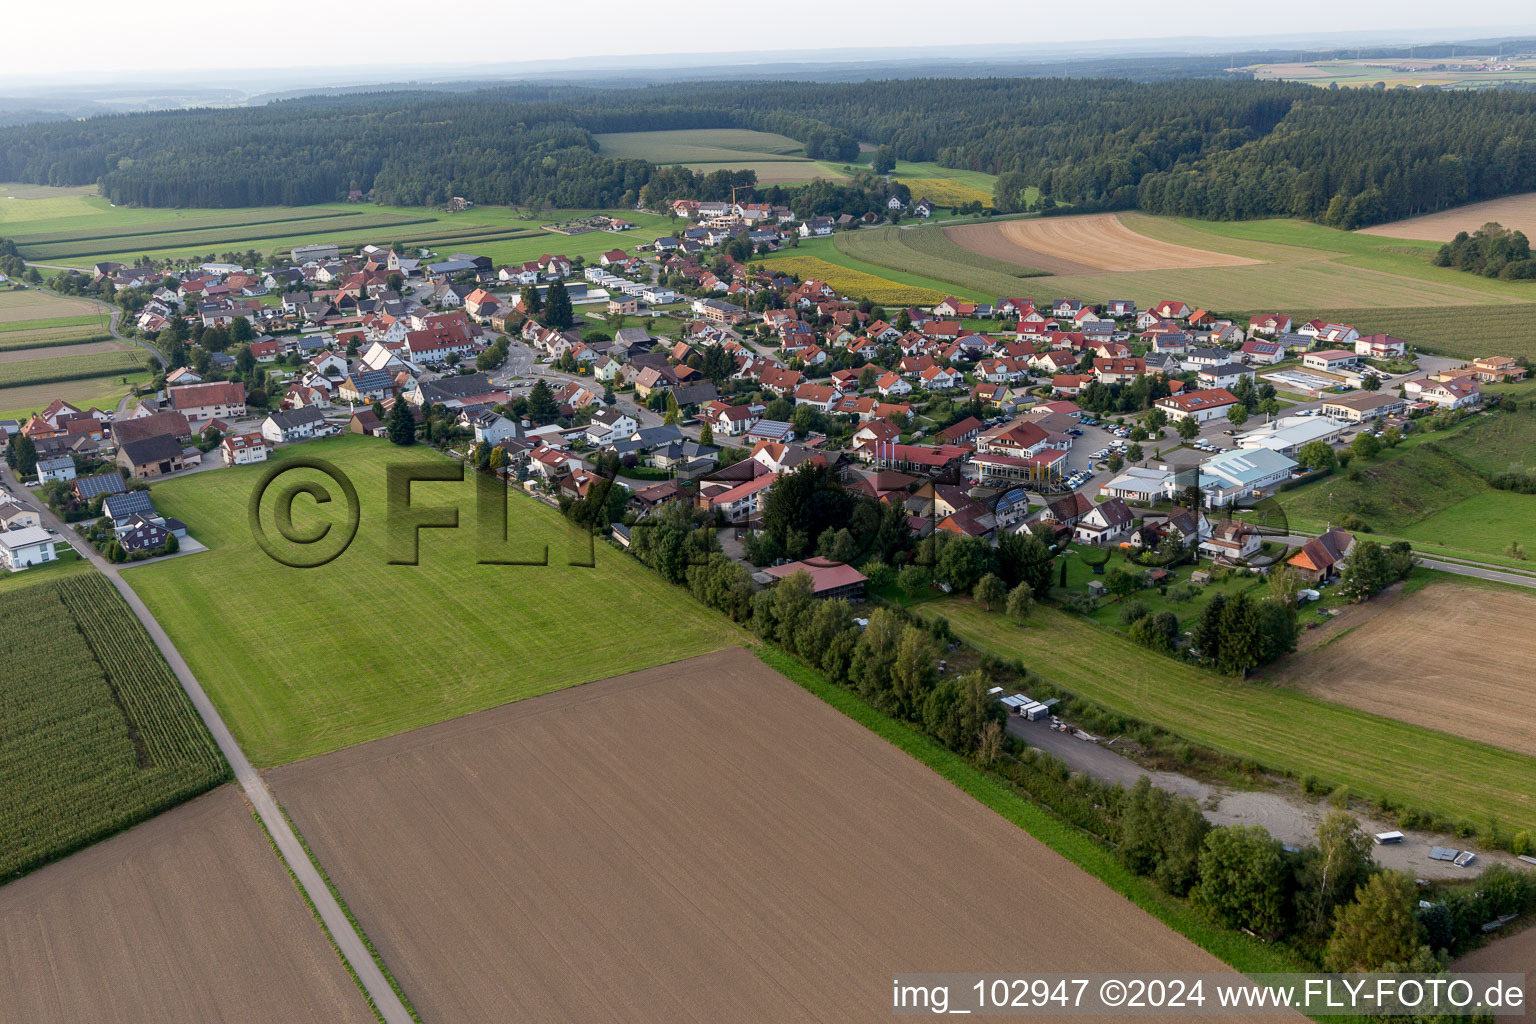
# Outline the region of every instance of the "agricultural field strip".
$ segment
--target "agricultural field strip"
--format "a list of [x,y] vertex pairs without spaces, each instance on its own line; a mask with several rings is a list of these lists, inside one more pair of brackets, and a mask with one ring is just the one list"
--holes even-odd
[[1389,796],[1401,805],[1480,819],[1492,814],[1506,827],[1536,826],[1536,759],[1261,684],[1227,679],[1141,648],[1113,631],[1079,621],[1053,609],[1040,609],[1024,630],[964,599],[947,599],[922,606],[925,610],[944,615],[965,638],[999,656],[1021,659],[1028,668],[1068,690],[1235,757],[1251,758],[1271,769],[1314,775],[1329,785],[1345,784],[1360,797]]
[[277,224],[292,224],[386,216],[354,211],[337,211],[313,213],[301,213],[296,207],[291,213],[272,217],[249,217],[232,214],[213,219],[194,221],[169,220],[161,224],[136,224],[125,230],[109,231],[99,228],[83,228],[76,231],[29,233],[19,233],[9,236],[19,245],[32,245],[103,240],[117,238],[132,238],[149,235],[173,234],[242,227],[246,228],[265,227]]
[[102,314],[13,321],[0,320],[0,333],[76,327],[91,325],[102,325],[108,321],[107,314]]
[[817,256],[795,254],[790,250],[788,255],[772,257],[772,269],[794,274],[802,280],[812,279],[825,281],[841,294],[868,299],[880,305],[900,305],[907,304],[930,305],[940,302],[949,294],[942,286],[934,287],[905,283],[883,275],[880,268],[873,268],[873,272],[860,270]]
[[107,238],[100,240],[102,244],[83,245],[78,243],[22,246],[23,255],[29,260],[40,261],[80,257],[114,249],[125,243],[135,244],[150,252],[172,247],[197,247],[269,240],[327,232],[339,235],[367,230],[376,231],[432,222],[427,218],[405,220],[393,219],[379,224],[354,222],[332,227],[329,223],[295,222],[286,225],[275,224],[253,229],[240,226],[213,230],[186,237],[170,234],[147,235],[135,238]]
[[84,355],[28,359],[0,364],[0,388],[82,379],[141,371],[146,366],[146,355],[140,348]]
[[7,879],[120,830],[206,790],[228,777],[227,767],[164,660],[125,603],[99,574],[80,573],[40,580],[31,586],[0,592],[0,617],[7,640],[6,714],[0,717],[0,746],[10,752],[0,764],[0,879]]
[[0,351],[14,350],[18,351],[39,350],[92,342],[115,340],[111,333],[93,333],[75,328],[57,330],[33,331],[14,333],[0,333]]
[[[268,777],[425,1020],[480,1019],[875,1021],[889,1016],[887,973],[896,965],[1026,963],[1039,970],[1223,970],[1221,963],[1170,931],[1030,836],[737,647],[716,654],[527,700],[275,770]],[[398,839],[384,857],[361,837],[383,829]],[[998,887],[996,879],[1021,872],[1032,885]],[[1019,927],[1020,920],[1071,924]]]
[[1489,222],[1496,222],[1512,230],[1521,230],[1529,236],[1536,236],[1536,193],[1525,193],[1476,203],[1393,222],[1360,229],[1359,233],[1390,238],[1420,240],[1447,243],[1460,231],[1472,232]]

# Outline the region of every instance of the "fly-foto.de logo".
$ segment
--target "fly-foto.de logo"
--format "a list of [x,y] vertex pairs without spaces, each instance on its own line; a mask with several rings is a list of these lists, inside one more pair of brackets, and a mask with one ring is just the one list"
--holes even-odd
[[[310,569],[327,565],[348,550],[358,535],[364,511],[357,488],[348,475],[328,461],[299,455],[269,465],[253,488],[248,505],[248,522],[255,542],[271,559],[291,568]],[[464,483],[465,475],[463,463],[431,462],[388,465],[383,500],[385,519],[385,562],[391,565],[419,565],[421,530],[458,530],[461,526],[459,506],[413,504],[413,483]],[[538,541],[508,536],[508,488],[494,476],[475,474],[475,563],[514,566],[550,566],[548,535],[541,531]],[[571,524],[565,566],[588,568],[595,566],[594,533]],[[610,478],[598,477],[591,486],[600,490],[599,501],[614,484]],[[295,522],[295,506],[301,510],[300,522]]]

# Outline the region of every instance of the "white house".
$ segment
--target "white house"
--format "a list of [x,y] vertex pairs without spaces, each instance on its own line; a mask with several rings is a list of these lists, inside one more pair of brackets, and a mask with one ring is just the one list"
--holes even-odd
[[1158,399],[1156,405],[1164,410],[1173,421],[1191,417],[1199,424],[1217,417],[1226,415],[1229,408],[1237,403],[1237,399],[1225,388],[1190,391]]
[[1096,505],[1079,519],[1074,529],[1074,540],[1081,543],[1103,546],[1117,542],[1131,531],[1135,516],[1121,498],[1113,498]]
[[1203,368],[1198,371],[1197,378],[1201,387],[1208,389],[1220,388],[1230,390],[1243,378],[1254,379],[1256,373],[1252,368],[1241,363],[1232,362]]
[[324,431],[325,423],[323,413],[313,406],[272,413],[261,424],[261,436],[273,444],[291,442],[311,438]]
[[31,566],[55,560],[54,544],[56,537],[51,531],[38,526],[0,531],[0,562],[8,571],[17,572]]
[[268,440],[259,432],[228,435],[220,443],[221,456],[226,465],[241,465],[266,461],[271,449]]
[[594,444],[605,444],[630,437],[639,428],[635,418],[613,407],[607,407],[595,414],[587,425],[587,438]]
[[73,459],[66,455],[53,458],[37,460],[36,469],[39,482],[44,484],[54,481],[69,481],[76,478],[76,471]]

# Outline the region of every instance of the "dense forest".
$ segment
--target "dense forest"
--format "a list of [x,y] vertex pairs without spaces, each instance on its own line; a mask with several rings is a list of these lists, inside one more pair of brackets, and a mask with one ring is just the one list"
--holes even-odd
[[686,173],[603,156],[592,133],[708,127],[750,128],[790,135],[818,160],[850,161],[863,141],[888,145],[897,158],[1006,175],[999,204],[1013,206],[1020,182],[1038,185],[1052,200],[1084,210],[1130,208],[1216,219],[1295,215],[1343,227],[1359,226],[1536,188],[1536,95],[1525,91],[1341,90],[1278,82],[1000,78],[903,80],[841,84],[802,82],[711,82],[617,89],[510,85],[467,92],[389,92],[301,98],[250,108],[156,112],[0,129],[0,179],[62,185],[99,183],[113,202],[162,206],[236,206],[325,202],[370,187],[382,203],[433,204],[459,194],[481,203],[594,207],[715,192],[738,177]]

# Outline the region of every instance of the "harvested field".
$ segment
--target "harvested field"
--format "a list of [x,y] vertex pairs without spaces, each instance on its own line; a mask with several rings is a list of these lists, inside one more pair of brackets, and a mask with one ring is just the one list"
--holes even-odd
[[1475,589],[1439,582],[1400,599],[1388,614],[1377,615],[1316,650],[1291,658],[1276,674],[1276,680],[1327,700],[1526,754],[1536,755],[1536,688],[1530,685],[1528,668],[1536,654],[1536,634],[1529,625],[1536,616],[1536,598],[1510,591]]
[[1237,256],[1160,241],[1132,231],[1116,214],[1095,214],[965,225],[946,228],[945,233],[964,249],[1057,275],[1123,271],[1157,270],[1248,265],[1259,261]]
[[[1027,963],[1031,970],[1214,971],[1224,966],[1022,831],[738,648],[532,699],[275,770],[267,776],[423,1019],[443,1022],[506,1019],[606,1021],[887,1020],[892,971],[1001,969]],[[1032,892],[999,883],[1009,876],[1030,878]]]
[[1486,223],[1496,222],[1509,229],[1522,231],[1529,236],[1536,236],[1536,193],[1526,193],[1472,204],[1438,212],[1361,229],[1361,233],[1397,238],[1450,242],[1459,231],[1473,232]]
[[1528,990],[1524,1016],[1501,1016],[1497,1019],[1503,1024],[1514,1024],[1521,1021],[1536,1022],[1536,1002],[1529,999],[1529,985],[1532,974],[1532,964],[1536,964],[1536,927],[1527,927],[1524,931],[1496,939],[1486,946],[1451,963],[1449,970],[1458,973],[1527,973]]
[[79,1022],[260,1021],[373,1024],[373,1015],[236,789],[227,786],[0,890],[0,1024],[75,1024]]
[[6,291],[0,290],[0,322],[23,322],[35,320],[92,315],[100,317],[103,311],[99,305],[84,300],[66,297],[35,289],[28,288]]

